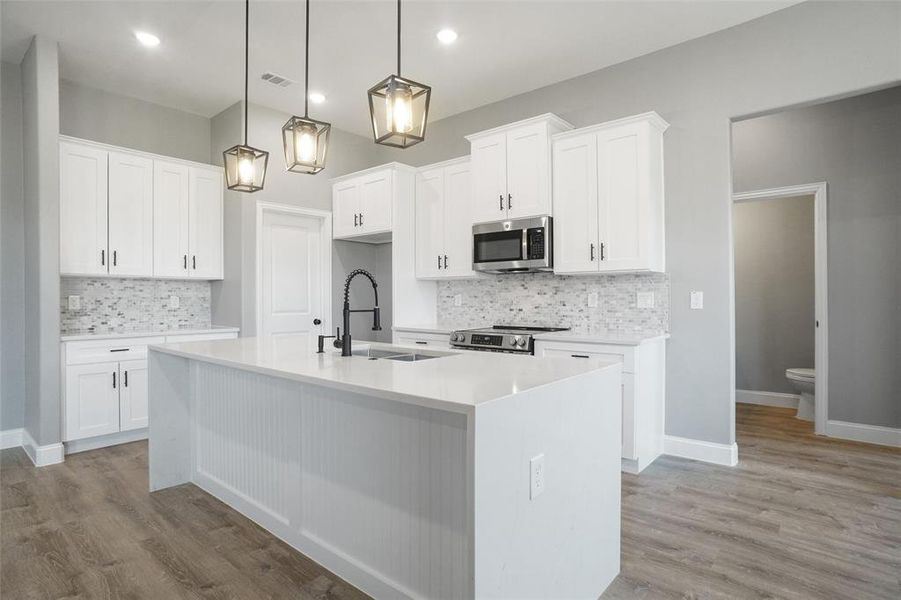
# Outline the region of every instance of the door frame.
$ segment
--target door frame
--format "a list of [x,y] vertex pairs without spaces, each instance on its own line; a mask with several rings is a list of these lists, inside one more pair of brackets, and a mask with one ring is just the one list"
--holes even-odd
[[319,219],[321,238],[320,259],[323,284],[320,296],[322,315],[322,331],[329,332],[332,328],[332,308],[331,304],[332,270],[332,212],[272,202],[258,202],[256,208],[256,252],[255,271],[256,298],[255,323],[258,336],[262,331],[262,301],[263,297],[262,278],[262,247],[263,217],[265,213],[271,213],[311,217]]
[[[815,317],[817,324],[815,331],[815,433],[819,435],[827,435],[828,410],[828,258],[827,231],[827,182],[817,182],[813,183],[750,191],[732,194],[733,204],[808,195],[814,195],[815,263]],[[733,304],[733,323],[735,317]]]

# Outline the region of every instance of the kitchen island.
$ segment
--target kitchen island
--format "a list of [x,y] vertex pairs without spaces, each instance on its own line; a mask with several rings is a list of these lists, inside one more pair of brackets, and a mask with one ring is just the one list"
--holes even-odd
[[287,336],[162,345],[150,347],[150,491],[193,482],[360,589],[377,598],[597,598],[620,570],[620,364],[596,359],[582,361],[480,352],[441,352],[374,344],[354,344],[354,356],[344,357],[332,348],[320,355],[309,349],[305,338]]

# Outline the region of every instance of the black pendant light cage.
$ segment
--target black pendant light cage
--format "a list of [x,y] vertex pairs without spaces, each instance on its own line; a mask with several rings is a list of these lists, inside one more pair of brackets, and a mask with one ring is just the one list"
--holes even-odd
[[397,73],[389,76],[368,90],[368,98],[375,143],[400,148],[407,148],[425,140],[431,91],[431,87],[414,81],[401,76],[401,0],[397,0]]
[[309,94],[309,57],[310,35],[310,0],[306,0],[305,68],[304,97],[304,117],[293,116],[286,122],[282,129],[283,144],[287,171],[306,174],[317,174],[325,168],[331,127],[329,123],[310,118],[308,114]]
[[249,0],[245,0],[245,67],[244,106],[244,143],[231,147],[223,152],[227,190],[250,193],[262,190],[264,185],[269,153],[252,147],[247,144],[248,132],[248,95],[249,41]]

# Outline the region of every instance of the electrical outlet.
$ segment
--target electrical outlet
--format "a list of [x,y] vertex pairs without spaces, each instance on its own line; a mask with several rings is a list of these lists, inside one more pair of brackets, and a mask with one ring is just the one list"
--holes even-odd
[[180,305],[180,300],[179,296],[175,295],[171,295],[169,298],[168,307],[171,309],[178,309]]
[[696,310],[703,309],[704,301],[703,295],[703,291],[690,291],[690,308]]
[[587,297],[587,306],[590,308],[594,308],[598,307],[599,297],[597,292],[590,292]]
[[81,309],[81,297],[78,295],[68,295],[67,302],[68,310],[73,311]]
[[545,487],[545,468],[544,453],[534,456],[530,461],[530,499],[534,499],[544,491]]
[[655,302],[655,297],[654,292],[637,292],[636,303],[637,301],[637,308],[645,308],[647,309],[654,308]]
[[454,306],[458,307],[462,306],[463,302],[463,299],[462,294],[456,294],[454,297]]

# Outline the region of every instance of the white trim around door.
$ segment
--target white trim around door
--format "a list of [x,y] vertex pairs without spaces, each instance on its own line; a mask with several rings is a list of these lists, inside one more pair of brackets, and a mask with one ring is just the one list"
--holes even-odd
[[321,330],[326,333],[332,331],[332,307],[331,303],[332,263],[332,212],[269,202],[258,202],[256,214],[256,271],[255,275],[256,295],[255,320],[257,335],[263,330],[262,323],[263,292],[262,273],[263,247],[262,249],[263,215],[267,213],[312,217],[320,220],[321,243],[320,254],[320,265],[323,285],[320,291],[320,297],[322,316]]
[[732,195],[733,203],[749,202],[809,195],[814,195],[815,215],[815,317],[816,321],[815,338],[815,367],[816,371],[815,390],[815,433],[822,435],[830,435],[827,429],[828,413],[828,288],[827,211],[827,182],[814,183],[736,193]]

